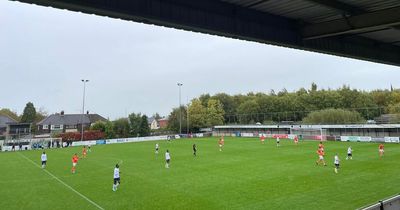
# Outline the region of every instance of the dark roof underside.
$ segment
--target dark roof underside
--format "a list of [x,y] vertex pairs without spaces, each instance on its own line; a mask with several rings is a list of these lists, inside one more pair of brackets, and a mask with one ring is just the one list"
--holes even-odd
[[400,66],[400,0],[394,0],[201,0],[197,1],[187,0],[55,0],[19,0],[24,2],[81,12],[118,18],[200,32],[300,49],[394,65]]

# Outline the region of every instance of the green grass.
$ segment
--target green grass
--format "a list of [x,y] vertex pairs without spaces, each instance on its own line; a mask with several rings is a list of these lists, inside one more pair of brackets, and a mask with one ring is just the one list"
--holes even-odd
[[[385,158],[378,158],[378,144],[368,143],[326,142],[325,146],[327,166],[315,166],[316,157],[317,141],[300,142],[297,146],[288,141],[281,141],[282,146],[277,148],[274,140],[267,140],[263,146],[256,138],[226,138],[224,152],[219,152],[216,137],[203,139],[183,139],[169,143],[159,140],[161,152],[157,155],[153,153],[155,142],[148,142],[94,146],[86,159],[79,160],[76,174],[70,174],[71,156],[76,152],[80,154],[82,147],[46,150],[49,159],[47,170],[64,182],[105,209],[266,209],[354,209],[398,193],[400,188],[399,176],[400,168],[400,144],[385,144]],[[40,164],[40,151],[25,151],[0,153],[0,209],[97,209],[96,207],[27,160],[24,156]],[[119,160],[123,160],[121,167],[121,184],[117,192],[112,192],[113,168]],[[333,156],[337,152],[342,160],[339,173],[335,175],[333,165]],[[164,151],[169,148],[172,158],[171,166],[168,170],[164,166]],[[345,160],[348,145],[352,145],[354,152],[354,160]],[[192,143],[198,145],[198,157],[192,157]]]

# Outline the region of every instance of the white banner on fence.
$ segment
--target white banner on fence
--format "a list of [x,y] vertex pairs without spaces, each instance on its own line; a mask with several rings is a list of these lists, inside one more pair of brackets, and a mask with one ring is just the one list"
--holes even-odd
[[241,133],[241,137],[254,137],[254,133]]
[[384,138],[385,142],[390,143],[400,143],[400,138],[398,137],[386,137]]
[[96,141],[75,141],[77,142],[72,142],[72,146],[85,146],[92,145],[96,145]]
[[341,137],[341,141],[356,141],[365,142],[369,142],[373,139],[369,136],[341,136],[340,139]]

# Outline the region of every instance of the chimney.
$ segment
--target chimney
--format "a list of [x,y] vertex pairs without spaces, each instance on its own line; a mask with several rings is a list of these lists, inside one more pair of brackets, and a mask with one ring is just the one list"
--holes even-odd
[[62,110],[60,114],[62,115],[60,116],[64,116],[64,111]]
[[86,114],[90,114],[89,113],[88,109]]

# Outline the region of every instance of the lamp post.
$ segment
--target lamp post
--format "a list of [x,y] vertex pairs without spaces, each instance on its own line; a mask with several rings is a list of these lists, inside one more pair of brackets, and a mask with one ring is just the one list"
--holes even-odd
[[181,87],[184,85],[181,83],[177,83],[177,84],[179,88],[179,132],[180,130],[179,134],[182,134],[182,117],[181,102]]
[[88,80],[83,79],[81,80],[83,83],[83,103],[82,108],[81,123],[81,141],[83,141],[84,133],[83,119],[84,115],[85,105],[85,93],[86,83],[90,81]]

